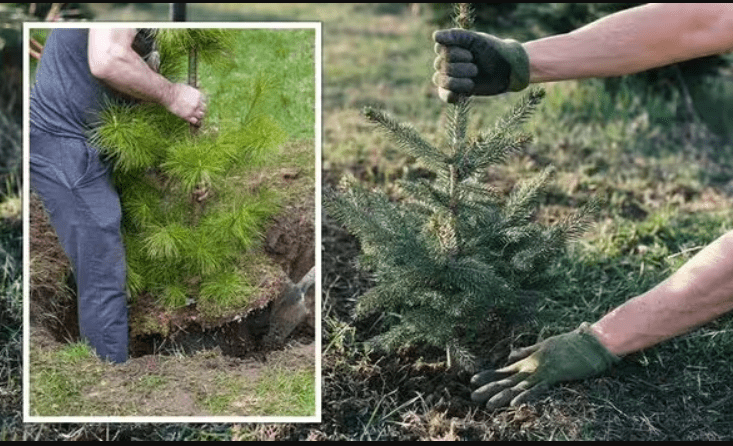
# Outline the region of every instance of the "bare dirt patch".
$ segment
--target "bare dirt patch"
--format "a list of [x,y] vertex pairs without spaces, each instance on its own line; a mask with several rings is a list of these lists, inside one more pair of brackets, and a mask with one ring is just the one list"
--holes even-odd
[[190,416],[205,416],[228,415],[251,416],[274,415],[265,413],[257,413],[258,405],[252,400],[257,397],[246,391],[227,402],[231,413],[221,413],[213,403],[218,398],[228,398],[225,382],[232,386],[245,386],[250,383],[255,383],[274,365],[294,370],[302,370],[312,366],[314,354],[313,345],[294,344],[286,350],[267,353],[265,362],[252,358],[246,359],[227,356],[217,349],[199,352],[189,356],[177,356],[149,355],[131,359],[124,364],[108,367],[99,383],[85,390],[89,404],[107,408],[115,408],[124,414],[146,417],[171,416],[185,415]]

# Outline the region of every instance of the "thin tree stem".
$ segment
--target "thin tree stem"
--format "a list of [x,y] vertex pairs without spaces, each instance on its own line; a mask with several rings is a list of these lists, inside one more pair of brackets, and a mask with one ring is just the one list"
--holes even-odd
[[[197,89],[197,51],[195,47],[194,47],[189,50],[188,80],[188,84],[193,87]],[[196,134],[199,128],[198,126],[193,124],[189,124],[190,131],[192,135]]]

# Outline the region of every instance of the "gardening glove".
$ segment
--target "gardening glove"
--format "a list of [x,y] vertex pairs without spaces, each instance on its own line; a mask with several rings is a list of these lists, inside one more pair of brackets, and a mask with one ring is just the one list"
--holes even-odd
[[472,377],[471,384],[479,387],[471,395],[473,401],[486,404],[487,409],[494,409],[508,404],[516,406],[534,398],[552,385],[559,382],[584,379],[601,373],[620,359],[605,348],[590,330],[590,324],[584,322],[579,328],[571,332],[549,338],[537,344],[512,352],[509,357],[510,365],[501,369],[484,371]]
[[519,91],[529,86],[529,62],[527,53],[518,41],[510,39],[503,40],[487,34],[459,29],[437,30],[433,35],[437,56],[434,63],[435,72],[433,82],[438,88],[440,98],[449,103],[455,103],[460,95],[493,95],[511,91]]

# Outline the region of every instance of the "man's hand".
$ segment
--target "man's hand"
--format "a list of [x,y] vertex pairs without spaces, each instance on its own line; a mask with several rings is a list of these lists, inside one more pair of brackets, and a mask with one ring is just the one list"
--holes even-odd
[[197,89],[182,83],[171,84],[170,91],[164,103],[165,107],[172,113],[190,123],[196,126],[200,126],[206,112],[205,96]]
[[472,385],[480,387],[472,393],[472,400],[481,403],[486,403],[486,408],[493,409],[507,405],[516,406],[534,398],[552,385],[559,382],[583,379],[599,374],[621,359],[609,352],[599,341],[592,332],[589,324],[583,323],[579,328],[571,332],[553,337],[532,346],[514,352],[508,357],[512,365],[496,370],[490,370],[474,375],[471,380]]
[[435,51],[437,55],[434,64],[436,72],[433,77],[433,83],[439,88],[439,96],[446,102],[453,103],[462,95],[493,95],[510,91],[520,91],[529,85],[529,62],[527,54],[520,43],[512,39],[503,40],[487,34],[458,29],[438,30],[433,35],[435,42]]

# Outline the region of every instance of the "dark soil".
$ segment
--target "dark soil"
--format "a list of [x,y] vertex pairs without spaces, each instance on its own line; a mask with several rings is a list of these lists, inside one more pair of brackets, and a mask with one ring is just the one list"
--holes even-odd
[[265,236],[265,251],[282,269],[289,278],[296,283],[308,272],[315,262],[315,242],[314,238],[315,230],[314,223],[315,207],[314,200],[310,198],[308,202],[296,205],[290,207],[277,218]]
[[[275,435],[280,440],[474,440],[516,440],[533,438],[531,431],[552,424],[553,428],[570,436],[580,437],[580,417],[572,417],[567,407],[552,404],[544,407],[525,406],[491,413],[482,409],[470,400],[469,373],[458,367],[446,368],[445,352],[434,349],[409,348],[393,354],[362,351],[361,342],[378,333],[379,319],[375,317],[354,321],[353,310],[357,299],[373,285],[366,274],[357,268],[359,242],[327,215],[323,215],[322,225],[323,311],[324,322],[322,368],[322,422],[318,424],[281,425]],[[496,365],[506,357],[510,348],[509,341],[519,329],[502,323],[498,317],[482,334],[481,344],[494,346],[480,365]],[[337,340],[345,326],[352,335],[341,348]]]
[[77,304],[73,289],[73,280],[69,261],[60,245],[56,234],[43,208],[43,204],[37,195],[32,193],[30,203],[30,232],[29,236],[31,268],[29,298],[31,327],[40,327],[57,342],[72,342],[79,339],[79,330],[77,316]]

